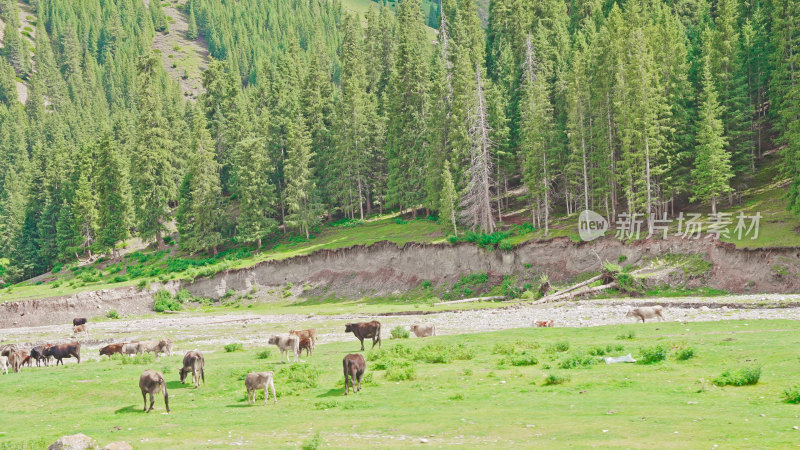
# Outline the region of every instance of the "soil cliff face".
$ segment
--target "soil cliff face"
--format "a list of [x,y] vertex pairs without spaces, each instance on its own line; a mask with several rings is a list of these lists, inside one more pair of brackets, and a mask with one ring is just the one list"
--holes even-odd
[[[783,293],[800,292],[800,248],[785,248],[750,250],[736,249],[733,245],[707,240],[668,239],[642,241],[626,244],[614,239],[602,239],[589,243],[575,243],[563,237],[551,240],[531,241],[508,251],[482,249],[470,244],[407,244],[402,247],[386,242],[333,250],[323,250],[307,255],[279,261],[266,261],[249,268],[221,272],[210,278],[168,283],[166,289],[175,291],[183,286],[194,295],[218,299],[230,289],[244,293],[255,287],[268,288],[288,284],[301,285],[307,283],[315,287],[311,292],[324,292],[328,295],[351,296],[380,295],[413,288],[423,280],[450,285],[463,275],[478,272],[486,272],[496,275],[516,274],[528,270],[547,273],[552,281],[569,279],[583,272],[600,270],[602,260],[615,261],[624,254],[626,264],[640,264],[648,259],[670,253],[685,254],[699,253],[714,264],[711,273],[702,279],[707,286],[737,293]],[[122,314],[141,314],[151,310],[153,290],[140,291],[132,286],[116,289],[79,293],[63,297],[0,303],[0,327],[23,326],[57,323],[70,323],[73,317],[92,317],[102,315],[113,309]]]
[[465,274],[480,272],[488,272],[502,275],[519,273],[528,266],[537,271],[547,273],[551,280],[560,281],[574,277],[583,272],[600,270],[602,261],[617,261],[620,255],[624,255],[626,264],[638,264],[648,259],[669,254],[701,254],[714,265],[707,279],[707,286],[737,293],[779,293],[800,292],[800,248],[790,248],[750,250],[736,249],[734,245],[707,240],[670,239],[642,241],[628,244],[610,238],[588,243],[575,243],[565,238],[526,242],[511,251],[487,250],[468,244],[407,244],[401,247],[384,241],[373,245],[320,251],[313,254],[280,261],[266,261],[249,268],[221,272],[210,278],[196,280],[183,286],[195,295],[219,299],[229,288],[244,293],[252,288],[303,283],[326,287],[325,292],[343,296],[378,295],[413,288],[425,279],[437,283],[452,283]]

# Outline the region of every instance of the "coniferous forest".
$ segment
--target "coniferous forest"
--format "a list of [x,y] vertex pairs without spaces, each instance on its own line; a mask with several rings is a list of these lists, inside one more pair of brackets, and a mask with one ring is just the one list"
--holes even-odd
[[[204,39],[211,56],[198,99],[187,97],[152,48],[155,35],[173,32],[159,2],[136,0],[21,0],[35,11],[34,26],[23,26],[17,0],[0,0],[3,36],[0,63],[0,256],[9,260],[4,278],[11,282],[44,273],[57,264],[101,253],[114,253],[125,240],[135,236],[161,246],[170,230],[177,228],[181,250],[212,253],[229,244],[262,245],[265,239],[288,232],[307,237],[323,222],[398,210],[438,216],[444,227],[493,232],[506,207],[502,199],[510,186],[524,186],[531,223],[544,230],[553,216],[593,209],[610,218],[621,212],[661,215],[687,203],[707,203],[714,211],[741,190],[736,179],[754,171],[764,153],[778,147],[784,174],[794,180],[785,198],[787,207],[800,215],[800,2],[789,0],[490,0],[487,22],[480,17],[476,0],[442,0],[441,6],[409,0],[383,7],[377,3],[364,17],[346,11],[337,0],[189,0],[182,6],[189,19],[188,40]],[[28,87],[24,103],[18,93],[19,84]]]

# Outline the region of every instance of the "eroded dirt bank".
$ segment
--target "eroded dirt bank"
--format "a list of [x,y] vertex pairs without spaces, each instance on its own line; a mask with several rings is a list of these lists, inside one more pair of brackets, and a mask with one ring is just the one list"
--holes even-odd
[[[604,239],[589,243],[575,243],[563,237],[551,240],[527,242],[510,251],[490,251],[467,244],[407,244],[401,247],[385,242],[334,250],[323,250],[307,255],[279,261],[266,261],[249,268],[221,272],[210,278],[168,283],[167,289],[174,291],[185,286],[193,295],[218,299],[228,291],[249,292],[255,287],[260,292],[290,283],[312,287],[307,293],[355,297],[401,292],[417,286],[423,279],[447,285],[470,273],[485,272],[498,275],[517,274],[534,271],[548,274],[551,280],[558,281],[569,279],[583,272],[600,270],[603,260],[616,261],[624,254],[626,264],[640,264],[649,259],[667,254],[701,254],[713,264],[711,271],[700,279],[690,280],[682,279],[679,271],[673,271],[665,282],[699,284],[736,293],[800,293],[800,248],[787,248],[748,250],[737,249],[732,245],[706,240],[676,239],[641,241],[626,245],[614,239]],[[0,324],[1,328],[67,323],[75,316],[96,317],[113,309],[122,314],[142,314],[151,310],[153,291],[140,291],[132,286],[114,289],[80,293],[61,297],[0,303]]]
[[671,239],[642,241],[626,245],[615,239],[606,239],[589,243],[574,243],[565,237],[551,240],[529,242],[509,251],[487,250],[468,244],[408,244],[401,247],[386,242],[335,250],[324,250],[308,255],[280,261],[266,261],[249,268],[222,272],[210,278],[187,283],[185,287],[197,296],[220,298],[229,289],[244,292],[256,287],[304,283],[324,286],[327,293],[345,296],[380,295],[417,286],[423,279],[437,283],[453,283],[462,275],[478,272],[488,272],[502,275],[520,273],[524,270],[548,273],[551,280],[560,281],[574,277],[583,272],[600,270],[602,261],[616,261],[624,254],[626,264],[639,264],[651,258],[668,254],[703,254],[713,265],[711,272],[703,280],[704,285],[737,293],[787,293],[800,291],[800,248],[737,250],[733,245],[706,240]]

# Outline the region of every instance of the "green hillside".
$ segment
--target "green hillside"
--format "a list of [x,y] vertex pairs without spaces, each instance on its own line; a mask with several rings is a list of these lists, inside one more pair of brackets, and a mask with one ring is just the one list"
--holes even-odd
[[[170,251],[166,259],[214,262],[185,264],[211,271],[225,258],[240,266],[280,254],[281,245],[308,251],[395,238],[391,216],[425,224],[418,232],[402,232],[398,241],[446,240],[456,232],[506,248],[533,238],[574,235],[581,210],[639,215],[646,230],[662,213],[760,213],[764,219],[759,239],[737,239],[742,247],[794,246],[800,201],[797,69],[798,6],[789,1],[755,2],[723,0],[691,6],[658,0],[614,1],[445,1],[440,16],[437,4],[419,0],[386,3],[316,0],[167,1],[109,0],[19,2],[2,0],[3,46],[0,61],[0,243],[4,283],[13,284],[101,258],[116,265],[133,241],[143,255]],[[151,274],[136,273],[118,283],[170,275],[154,269]],[[121,274],[103,273],[96,282],[110,283]],[[347,10],[359,12],[359,24]],[[334,224],[358,224],[344,230]]]

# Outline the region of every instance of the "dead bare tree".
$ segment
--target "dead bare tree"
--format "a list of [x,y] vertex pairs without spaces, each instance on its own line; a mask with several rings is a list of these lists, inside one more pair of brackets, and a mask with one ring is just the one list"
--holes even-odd
[[486,100],[484,94],[480,63],[476,67],[476,78],[475,97],[473,107],[470,112],[469,123],[470,151],[471,158],[468,170],[469,178],[469,184],[462,200],[462,218],[473,230],[478,229],[485,233],[492,233],[495,229],[495,222],[492,214],[491,197],[492,179],[491,181],[492,166],[491,149],[493,144],[490,138],[491,129],[489,124]]

